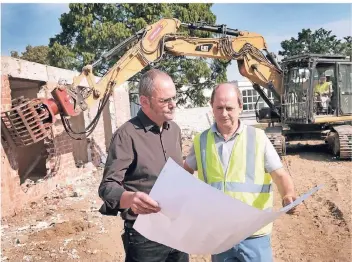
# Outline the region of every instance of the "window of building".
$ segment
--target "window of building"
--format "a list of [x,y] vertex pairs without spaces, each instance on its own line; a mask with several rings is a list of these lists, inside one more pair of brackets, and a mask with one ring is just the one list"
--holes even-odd
[[[242,92],[243,100],[243,111],[246,112],[253,112],[255,109],[255,105],[257,101],[258,97],[259,98],[258,105],[258,110],[264,107],[268,107],[268,106],[263,99],[261,99],[258,93],[253,89],[245,89],[240,92]],[[268,97],[272,102],[274,98],[272,92],[268,91],[265,92],[268,94]]]

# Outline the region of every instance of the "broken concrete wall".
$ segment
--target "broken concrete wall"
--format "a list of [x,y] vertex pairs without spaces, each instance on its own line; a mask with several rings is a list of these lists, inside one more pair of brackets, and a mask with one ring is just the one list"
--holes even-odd
[[[107,151],[113,132],[124,122],[130,118],[130,111],[127,86],[125,85],[114,90],[114,94],[110,99],[110,105],[107,104],[99,121],[96,128],[90,137],[79,140],[73,140],[65,131],[59,116],[52,128],[52,135],[43,141],[27,147],[16,148],[11,146],[2,133],[1,142],[2,147],[1,152],[2,161],[1,172],[1,204],[2,216],[12,214],[28,203],[34,201],[55,188],[58,183],[63,183],[72,177],[78,176],[88,170],[80,168],[90,162],[99,167],[105,159]],[[1,108],[2,112],[11,109],[11,100],[20,96],[27,98],[51,98],[50,92],[55,88],[59,79],[65,79],[68,83],[72,83],[73,77],[80,73],[8,57],[1,57],[2,77]],[[83,131],[89,124],[97,112],[97,105],[77,116],[69,118],[73,129],[77,131]],[[84,87],[88,86],[85,80],[80,84]],[[36,167],[32,168],[34,162]]]

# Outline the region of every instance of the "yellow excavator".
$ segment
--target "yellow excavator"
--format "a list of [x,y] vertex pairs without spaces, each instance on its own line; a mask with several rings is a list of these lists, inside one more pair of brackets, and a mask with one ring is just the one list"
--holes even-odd
[[[233,60],[237,61],[239,72],[251,81],[254,88],[259,94],[255,111],[258,123],[269,123],[266,132],[279,154],[284,155],[286,151],[286,142],[295,140],[314,139],[325,139],[334,153],[342,159],[352,159],[352,86],[351,61],[341,55],[327,55],[305,54],[284,59],[279,66],[273,54],[269,52],[264,38],[259,34],[227,28],[225,25],[216,26],[199,23],[182,23],[177,19],[162,19],[157,22],[141,30],[105,54],[96,62],[83,68],[82,73],[73,79],[73,83],[69,85],[60,83],[51,93],[53,98],[47,99],[18,99],[13,101],[12,108],[1,115],[3,130],[16,146],[26,146],[44,139],[51,133],[51,127],[56,120],[55,116],[59,114],[66,131],[73,137],[84,134],[88,136],[94,129],[113,89],[119,86],[152,63],[156,63],[168,54],[176,56],[190,56]],[[69,117],[75,116],[88,109],[99,101],[99,108],[96,116],[84,132],[75,133],[70,126]],[[92,69],[103,61],[109,59],[127,47],[126,52],[96,84]],[[192,30],[201,30],[219,34],[219,38],[200,38],[183,35],[177,32],[182,26]],[[315,86],[322,84],[319,79],[324,77],[329,86],[328,94],[317,92]],[[258,108],[259,100],[264,100],[269,107]],[[85,77],[90,87],[82,88],[80,84]],[[270,91],[275,99],[268,99]]]

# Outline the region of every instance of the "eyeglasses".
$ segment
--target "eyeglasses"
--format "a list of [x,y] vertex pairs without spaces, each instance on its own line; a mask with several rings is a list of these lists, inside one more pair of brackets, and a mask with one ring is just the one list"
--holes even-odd
[[157,99],[160,103],[167,104],[174,102],[176,102],[176,96],[173,97],[164,99],[161,98],[151,97]]

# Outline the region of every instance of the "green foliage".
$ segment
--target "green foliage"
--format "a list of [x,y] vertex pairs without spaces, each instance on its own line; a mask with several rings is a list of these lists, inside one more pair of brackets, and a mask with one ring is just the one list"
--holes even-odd
[[213,64],[211,65],[212,73],[212,78],[215,79],[215,82],[218,83],[226,82],[227,80],[227,73],[226,75],[227,66],[229,65],[230,61],[221,59],[217,59],[219,60],[214,60]]
[[[69,4],[70,11],[61,15],[60,20],[62,31],[50,40],[50,61],[52,65],[65,68],[80,70],[84,66],[98,60],[106,52],[127,38],[146,26],[154,23],[163,18],[175,18],[188,23],[202,21],[211,24],[215,23],[216,18],[210,9],[213,4],[200,4],[196,3],[184,4],[169,4],[165,3],[153,4],[130,4]],[[215,83],[221,81],[226,81],[226,62],[212,60],[209,67],[205,58],[191,58],[167,56],[152,66],[165,71],[171,75],[179,92],[179,105],[191,100],[195,106],[204,106],[208,100],[203,96],[203,89],[212,88]],[[103,75],[123,54],[123,52],[113,59],[94,68],[96,74]],[[202,37],[209,37],[211,33],[203,32],[195,32],[195,36]],[[137,82],[140,76],[140,72],[129,80]],[[188,89],[181,91],[182,86],[188,86]],[[145,72],[151,66],[147,66],[141,73]],[[178,31],[187,34],[187,29]]]
[[75,57],[75,53],[71,51],[68,47],[61,45],[56,42],[50,47],[50,51],[48,55],[49,57],[50,65],[61,68],[71,69],[71,70],[76,68],[78,64]]
[[352,36],[346,36],[348,37],[344,37],[344,42],[342,43],[343,47],[343,53],[347,56],[348,56],[352,57]]
[[23,59],[29,61],[38,63],[43,64],[49,64],[48,54],[49,52],[49,47],[47,46],[38,46],[32,47],[31,45],[27,45],[26,49],[23,53],[22,51],[22,55],[20,56],[17,51],[10,51],[11,57]]
[[351,53],[351,42],[352,38],[349,36],[344,38],[344,40],[338,39],[334,34],[333,36],[332,31],[328,31],[322,28],[321,28],[313,32],[309,29],[302,29],[302,31],[298,33],[297,39],[291,36],[291,39],[287,40],[281,42],[281,46],[284,51],[279,51],[279,55],[281,55],[285,57],[295,55],[307,53],[326,54],[346,54]]

